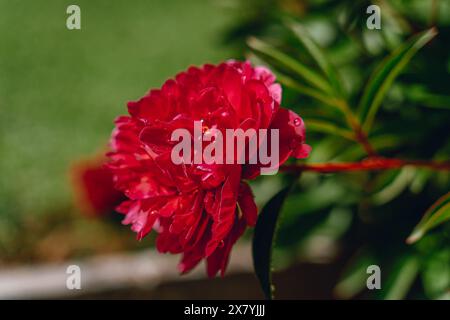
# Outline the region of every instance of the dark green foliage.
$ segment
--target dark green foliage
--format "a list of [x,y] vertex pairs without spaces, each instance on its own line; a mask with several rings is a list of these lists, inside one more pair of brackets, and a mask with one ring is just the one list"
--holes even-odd
[[[369,30],[366,26],[366,9],[371,1],[279,1],[266,2],[264,12],[273,12],[262,20],[257,30],[242,28],[236,41],[242,41],[242,35],[248,35],[249,57],[258,63],[267,64],[277,75],[284,88],[283,105],[292,108],[305,119],[308,143],[312,145],[313,151],[307,162],[359,161],[369,155],[357,142],[354,130],[360,125],[379,156],[447,162],[450,158],[450,4],[443,1],[377,1],[382,13],[382,30]],[[450,285],[450,226],[448,222],[448,206],[445,198],[422,218],[429,207],[450,190],[450,172],[405,167],[397,170],[372,172],[336,173],[323,176],[315,173],[303,174],[299,187],[291,192],[284,206],[275,251],[280,259],[293,262],[297,259],[307,259],[311,243],[325,237],[338,248],[338,255],[350,258],[335,289],[338,297],[349,298],[357,296],[387,299],[416,298],[447,298]],[[377,293],[365,291],[366,265],[377,264],[381,267],[385,286]],[[410,238],[411,245],[405,242],[414,230]]]

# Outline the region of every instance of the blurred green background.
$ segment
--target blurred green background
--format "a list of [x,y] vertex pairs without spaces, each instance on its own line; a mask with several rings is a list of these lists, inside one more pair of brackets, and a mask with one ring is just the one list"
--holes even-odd
[[26,237],[23,228],[24,219],[38,220],[43,215],[69,207],[72,193],[68,181],[68,166],[76,159],[99,151],[108,141],[115,117],[126,112],[126,102],[138,98],[151,88],[158,87],[168,78],[190,65],[198,65],[208,62],[216,62],[233,57],[231,50],[222,44],[218,36],[231,21],[230,13],[211,1],[193,0],[187,2],[183,0],[121,1],[75,1],[81,8],[81,30],[67,30],[66,25],[66,9],[72,1],[38,1],[0,0],[0,232],[0,261],[2,249],[8,251],[8,242],[17,237]]

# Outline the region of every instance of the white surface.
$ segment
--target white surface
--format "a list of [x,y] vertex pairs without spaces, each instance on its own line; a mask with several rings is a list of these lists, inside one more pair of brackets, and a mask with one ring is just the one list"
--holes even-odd
[[[101,256],[79,261],[68,261],[64,263],[26,266],[0,270],[0,299],[41,298],[70,298],[82,294],[99,292],[128,287],[141,287],[149,290],[166,281],[181,281],[205,278],[206,274],[204,265],[200,265],[187,275],[180,276],[177,269],[179,256],[160,254],[151,249],[143,252]],[[252,267],[250,245],[238,245],[233,250],[227,274],[252,271]],[[68,290],[66,286],[66,281],[69,276],[66,272],[69,265],[78,265],[81,270],[81,289]]]

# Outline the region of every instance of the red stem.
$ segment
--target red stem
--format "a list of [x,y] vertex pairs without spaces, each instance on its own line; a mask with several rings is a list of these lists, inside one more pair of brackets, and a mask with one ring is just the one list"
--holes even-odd
[[375,150],[370,143],[366,135],[360,126],[354,128],[355,133],[357,141],[360,143],[370,158],[371,157],[376,157],[377,155],[376,151]]
[[342,172],[351,171],[367,171],[378,170],[397,169],[406,166],[410,166],[426,168],[437,170],[450,170],[450,162],[437,162],[421,160],[409,160],[381,158],[369,158],[358,162],[328,163],[304,164],[285,165],[279,168],[281,171],[290,172],[297,172],[310,171],[324,173]]

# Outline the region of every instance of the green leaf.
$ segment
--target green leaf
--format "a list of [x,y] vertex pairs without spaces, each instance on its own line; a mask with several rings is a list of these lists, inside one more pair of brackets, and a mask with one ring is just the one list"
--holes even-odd
[[298,23],[292,21],[287,23],[289,28],[297,37],[304,47],[308,50],[309,54],[313,57],[317,64],[321,69],[326,76],[338,95],[341,96],[343,91],[338,77],[337,72],[334,67],[326,56],[322,50],[315,42],[311,37],[305,27]]
[[266,203],[266,204],[259,215],[255,228],[252,246],[253,261],[255,272],[257,276],[264,294],[267,299],[272,299],[274,288],[272,284],[271,271],[271,262],[272,252],[275,236],[279,214],[286,198],[294,182],[282,189]]
[[414,84],[416,85],[403,86],[402,90],[408,99],[409,99],[423,107],[442,109],[450,110],[450,96],[446,95],[438,94],[430,92],[425,86]]
[[365,89],[359,104],[359,114],[363,129],[367,132],[370,130],[376,114],[388,90],[395,79],[403,69],[409,62],[416,52],[432,39],[437,33],[436,29],[432,28],[414,36],[385,59],[381,63],[376,69],[372,75]]
[[364,290],[367,286],[366,281],[368,276],[367,271],[367,267],[377,263],[375,258],[372,253],[365,249],[360,249],[350,260],[344,268],[344,271],[333,291],[336,296],[341,299],[348,299],[352,298]]
[[[325,93],[319,89],[307,86],[296,80],[277,69],[273,70],[276,75],[278,82],[282,84],[285,87],[287,87],[301,94],[312,98],[340,112],[346,119],[349,124],[351,124],[353,120],[350,118],[354,117],[348,106],[347,102],[343,98],[337,97],[332,93]],[[252,54],[259,63],[263,62],[264,64],[271,65],[270,61],[268,61],[263,57]]]
[[345,102],[341,99],[326,95],[322,92],[318,90],[301,84],[297,81],[286,75],[276,72],[277,79],[282,85],[291,89],[303,95],[308,96],[317,100],[328,106],[332,107],[340,112],[344,115],[346,115],[345,105],[344,107]]
[[450,110],[450,96],[442,95],[428,93],[426,94],[414,96],[415,101],[422,104],[424,107],[433,108],[439,109]]
[[412,193],[419,194],[423,190],[427,183],[432,177],[434,173],[433,171],[425,169],[416,169],[416,173],[410,185],[410,189]]
[[[382,151],[389,150],[397,148],[403,141],[400,137],[392,135],[386,134],[387,135],[382,135],[371,138],[371,143],[374,148],[378,151]],[[350,161],[361,160],[367,156],[366,151],[362,148],[360,144],[352,144],[347,149],[343,149],[341,152],[328,161]]]
[[411,244],[417,241],[423,237],[429,230],[441,224],[450,219],[450,192],[449,192],[436,201],[431,207],[427,210],[422,219],[411,234],[407,239],[407,243]]
[[[423,270],[421,274],[423,286],[426,294],[430,299],[438,298],[444,294],[450,287],[450,248],[443,248],[442,250],[437,252],[433,252],[431,256],[427,260],[424,265]],[[448,293],[450,294],[450,290]]]
[[411,183],[416,173],[416,168],[406,166],[399,170],[398,169],[398,173],[394,179],[383,188],[376,193],[372,195],[372,199],[375,205],[382,205],[387,203],[393,200],[401,194]]
[[385,290],[383,290],[384,296],[383,294],[384,299],[389,300],[400,300],[405,298],[414,282],[417,277],[419,270],[419,261],[417,257],[413,256],[407,256],[398,261],[398,262],[394,269],[390,273],[388,281],[388,288]]
[[334,124],[332,123],[320,120],[310,119],[305,119],[306,126],[307,130],[311,131],[315,131],[323,133],[331,134],[343,137],[349,140],[354,141],[355,141],[355,137],[354,135],[351,131],[344,129],[340,128]]
[[294,73],[305,81],[311,85],[324,92],[328,93],[332,93],[333,91],[331,87],[327,81],[321,76],[317,73],[308,67],[297,60],[286,54],[282,52],[270,45],[256,38],[252,37],[247,42],[250,48],[259,56],[267,57],[275,61],[279,65],[289,70]]
[[348,145],[352,145],[355,143],[349,143],[349,141],[341,139],[335,136],[328,136],[321,139],[314,145],[314,152],[311,153],[307,161],[314,162],[326,162],[340,154],[344,149],[348,147]]

